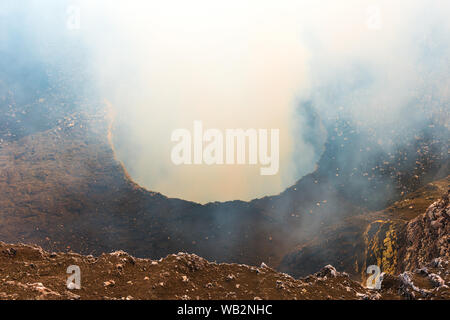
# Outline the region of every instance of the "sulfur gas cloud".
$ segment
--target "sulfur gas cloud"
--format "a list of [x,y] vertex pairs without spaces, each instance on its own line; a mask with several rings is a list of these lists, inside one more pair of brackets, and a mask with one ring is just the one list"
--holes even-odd
[[[399,121],[419,126],[421,120],[406,111],[430,95],[441,105],[449,100],[449,2],[431,3],[423,0],[373,1],[360,0],[284,1],[267,0],[249,1],[170,0],[166,1],[91,1],[79,0],[66,3],[79,8],[80,28],[70,34],[83,44],[83,51],[89,62],[89,70],[100,96],[110,102],[114,110],[113,141],[117,156],[135,181],[146,188],[169,196],[200,202],[250,199],[279,193],[313,170],[323,151],[329,119],[344,114],[359,126],[358,130],[378,130],[381,138]],[[228,129],[279,129],[280,139],[279,172],[272,176],[260,176],[260,165],[176,165],[171,161],[172,131],[182,128],[192,131],[195,120],[202,121],[205,128],[213,128],[224,132]],[[48,18],[67,14],[61,4],[54,12],[48,1],[34,2],[33,14],[41,13]],[[315,117],[305,111],[305,101],[314,109]]]

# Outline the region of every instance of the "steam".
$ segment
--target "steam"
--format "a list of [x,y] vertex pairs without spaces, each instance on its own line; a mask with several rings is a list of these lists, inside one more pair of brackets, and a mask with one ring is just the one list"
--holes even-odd
[[[358,0],[328,1],[209,1],[205,0],[133,1],[82,0],[73,2],[31,1],[29,9],[23,9],[28,17],[23,26],[33,40],[28,52],[36,52],[47,61],[62,60],[68,56],[76,60],[77,55],[85,54],[84,66],[92,75],[91,80],[98,96],[111,102],[116,114],[113,139],[117,156],[123,163],[133,179],[143,186],[166,195],[201,202],[220,200],[248,199],[279,193],[313,170],[323,151],[327,130],[337,118],[344,118],[356,124],[358,130],[378,136],[380,147],[388,149],[397,143],[394,133],[400,121],[403,127],[425,126],[426,115],[435,110],[448,110],[450,79],[449,45],[450,31],[450,2],[431,3],[425,0],[373,1]],[[182,128],[191,130],[194,120],[201,120],[207,129],[280,129],[280,170],[276,176],[260,176],[258,166],[239,165],[227,166],[175,166],[170,159],[172,144],[170,137],[173,131]],[[66,31],[67,9],[69,5],[80,7],[81,30]],[[71,53],[52,49],[68,39],[79,46]],[[42,22],[45,36],[33,34],[33,26]],[[13,6],[11,1],[1,2],[0,12],[8,12]],[[310,116],[311,112],[317,115],[313,120]],[[52,43],[52,47],[42,45]]]
[[[450,11],[449,3],[432,4],[421,1],[397,1],[393,3],[386,1],[367,2],[355,1],[346,1],[350,6],[342,6],[335,3],[326,6],[326,21],[313,14],[307,24],[314,31],[309,44],[314,52],[310,64],[314,70],[312,74],[310,91],[308,98],[313,100],[316,108],[330,117],[344,116],[359,124],[361,130],[374,129],[380,136],[392,135],[385,129],[394,127],[401,121],[408,126],[420,125],[421,119],[415,119],[413,114],[420,110],[430,112],[434,109],[447,105],[449,101],[448,76],[450,70],[448,41],[444,40],[450,36],[450,25],[445,17]],[[381,22],[379,30],[371,30],[369,18],[364,11],[375,4],[379,11]],[[320,28],[325,22],[326,28]],[[380,146],[388,146],[384,142]]]
[[[218,200],[248,199],[279,192],[296,181],[300,174],[294,169],[299,168],[302,175],[313,169],[313,164],[308,156],[293,161],[296,99],[306,79],[305,51],[298,38],[298,24],[295,13],[272,2],[253,4],[234,1],[223,3],[208,1],[170,1],[166,3],[139,2],[132,5],[109,5],[112,14],[101,17],[109,20],[113,36],[98,43],[100,37],[93,39],[99,49],[95,65],[106,95],[117,110],[114,139],[118,157],[123,161],[131,176],[140,184],[169,196],[202,202]],[[278,175],[261,177],[258,166],[244,165],[217,165],[175,166],[170,159],[171,150],[174,146],[170,138],[173,131],[180,129],[193,130],[193,123],[197,120],[203,121],[205,129],[218,129],[222,131],[229,129],[280,129],[280,171]]]

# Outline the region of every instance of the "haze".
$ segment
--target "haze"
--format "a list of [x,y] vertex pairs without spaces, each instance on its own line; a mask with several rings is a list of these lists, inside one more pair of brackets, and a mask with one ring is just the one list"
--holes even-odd
[[[111,105],[114,111],[113,140],[116,155],[136,182],[148,189],[165,195],[204,203],[209,201],[246,200],[279,193],[313,170],[324,148],[328,119],[344,114],[358,124],[358,130],[379,130],[380,144],[388,149],[391,144],[389,132],[399,122],[418,126],[422,120],[408,116],[407,108],[418,103],[431,94],[438,105],[449,100],[449,26],[450,2],[430,3],[424,0],[404,1],[368,1],[358,0],[334,1],[236,1],[177,0],[161,1],[80,1],[29,1],[30,5],[25,9],[11,1],[1,2],[0,13],[13,9],[26,12],[27,19],[22,18],[25,32],[37,43],[35,51],[53,61],[59,54],[56,48],[68,35],[84,48],[71,54],[84,53],[96,93]],[[172,144],[170,138],[173,130],[183,128],[192,130],[193,120],[201,120],[205,128],[230,129],[280,129],[280,167],[277,176],[260,176],[258,165],[209,165],[175,166],[170,159]],[[70,5],[80,8],[80,30],[67,30],[65,23]],[[313,124],[304,108],[306,102],[312,105],[318,120]]]

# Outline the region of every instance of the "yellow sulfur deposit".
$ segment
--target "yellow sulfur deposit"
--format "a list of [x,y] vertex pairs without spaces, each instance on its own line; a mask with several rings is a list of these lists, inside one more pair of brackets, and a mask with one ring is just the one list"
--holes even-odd
[[390,274],[395,274],[398,262],[397,259],[398,253],[397,234],[394,222],[389,220],[388,221],[378,220],[369,224],[364,234],[364,240],[366,245],[364,267],[361,271],[363,281],[368,276],[365,274],[366,270],[369,265],[375,264],[381,268],[381,271]]

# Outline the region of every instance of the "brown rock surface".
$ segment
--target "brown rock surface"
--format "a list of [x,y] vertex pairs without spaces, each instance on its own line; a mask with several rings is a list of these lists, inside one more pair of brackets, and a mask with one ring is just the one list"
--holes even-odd
[[427,209],[426,213],[413,219],[408,225],[406,230],[407,244],[408,245],[405,258],[407,271],[415,268],[419,268],[432,259],[439,257],[450,257],[450,206],[449,199],[450,191],[448,191],[441,200],[435,202]]
[[[294,299],[337,299],[341,300],[418,299],[450,299],[450,286],[449,260],[444,258],[434,259],[426,268],[402,274],[398,276],[385,275],[381,290],[370,290],[350,279],[346,273],[340,273],[333,267],[328,265],[318,272],[305,278],[295,279],[286,274],[280,273],[264,265],[257,267],[239,264],[222,264],[212,263],[196,255],[183,253],[173,254],[159,260],[141,259],[133,257],[122,251],[118,251],[97,257],[80,255],[75,253],[49,253],[36,246],[20,244],[11,245],[0,242],[0,299],[44,299],[48,300],[79,299],[118,299],[123,300],[146,299],[177,299],[194,300],[221,299],[225,300]],[[67,289],[67,266],[79,265],[81,273],[81,289]]]

